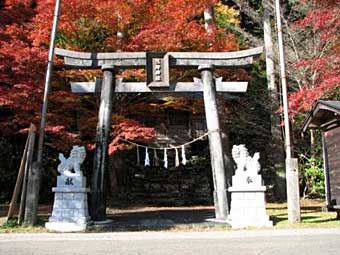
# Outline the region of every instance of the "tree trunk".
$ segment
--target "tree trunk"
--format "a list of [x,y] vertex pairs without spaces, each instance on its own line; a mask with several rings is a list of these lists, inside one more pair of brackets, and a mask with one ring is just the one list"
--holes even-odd
[[317,151],[316,144],[317,144],[316,141],[316,131],[314,130],[310,130],[310,141],[311,155],[315,156],[315,155]]
[[211,33],[213,31],[212,29],[212,25],[214,21],[213,16],[213,9],[210,5],[210,7],[206,8],[204,12],[204,26],[207,33]]
[[284,151],[282,137],[282,132],[280,126],[280,116],[278,113],[280,98],[279,99],[278,87],[275,81],[275,71],[274,50],[272,37],[271,26],[271,15],[269,7],[265,4],[263,4],[264,10],[264,15],[263,19],[264,23],[264,37],[266,56],[266,62],[267,84],[269,94],[270,98],[270,107],[271,135],[271,140],[270,144],[271,148],[271,151],[276,152],[270,154],[270,160],[272,163],[272,170],[282,169],[284,161]]

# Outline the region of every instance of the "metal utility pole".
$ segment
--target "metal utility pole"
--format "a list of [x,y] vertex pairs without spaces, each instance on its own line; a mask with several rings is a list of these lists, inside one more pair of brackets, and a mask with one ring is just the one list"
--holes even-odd
[[280,2],[279,0],[275,0],[276,17],[278,33],[279,56],[280,62],[280,72],[281,78],[282,92],[284,115],[285,143],[286,159],[286,172],[287,194],[288,218],[289,223],[295,223],[301,221],[300,212],[299,188],[298,171],[298,163],[296,158],[292,158],[292,151],[290,131],[289,118],[288,107],[287,86],[285,66],[284,51],[283,44],[281,19]]
[[41,118],[41,122],[39,131],[38,150],[37,158],[37,162],[41,165],[42,161],[43,151],[43,145],[45,133],[46,119],[47,110],[48,102],[48,95],[50,91],[50,87],[53,65],[55,42],[58,24],[60,9],[61,0],[56,0],[53,24],[50,43],[48,61],[45,80],[45,85],[42,110]]

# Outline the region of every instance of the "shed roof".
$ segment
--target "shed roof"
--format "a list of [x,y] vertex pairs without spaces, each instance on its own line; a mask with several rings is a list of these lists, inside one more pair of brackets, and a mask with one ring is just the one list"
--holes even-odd
[[312,108],[303,123],[302,127],[302,131],[305,132],[308,128],[315,129],[319,128],[326,129],[332,128],[333,124],[337,126],[340,122],[340,101],[332,101],[318,100],[313,104]]

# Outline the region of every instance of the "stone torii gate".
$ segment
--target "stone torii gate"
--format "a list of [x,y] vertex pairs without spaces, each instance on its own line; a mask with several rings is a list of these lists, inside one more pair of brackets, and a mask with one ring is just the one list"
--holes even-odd
[[[248,82],[223,82],[221,78],[213,78],[213,69],[250,66],[253,62],[253,58],[260,55],[264,49],[260,47],[247,50],[222,53],[204,52],[172,52],[162,53],[136,52],[102,53],[83,53],[56,48],[56,55],[64,58],[65,66],[76,69],[101,69],[104,77],[94,82],[71,82],[72,91],[76,93],[100,93],[101,99],[98,121],[91,187],[90,204],[90,211],[92,219],[96,221],[104,220],[106,215],[105,190],[105,180],[108,158],[107,154],[108,140],[108,133],[110,125],[113,93],[146,92],[160,93],[165,92],[203,92],[205,110],[209,141],[213,181],[214,185],[214,200],[216,220],[227,220],[228,214],[228,206],[226,176],[223,155],[223,151],[219,120],[216,101],[216,92],[246,92]],[[170,68],[197,68],[201,74],[201,79],[196,79],[192,82],[178,82],[174,84],[170,83],[169,74]],[[124,82],[115,78],[115,71],[129,68],[147,68],[147,82]]]

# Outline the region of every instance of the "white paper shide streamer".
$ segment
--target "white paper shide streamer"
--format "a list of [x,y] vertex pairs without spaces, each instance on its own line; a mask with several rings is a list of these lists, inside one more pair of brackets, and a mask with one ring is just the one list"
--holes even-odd
[[175,166],[178,167],[180,165],[179,158],[178,148],[175,147]]
[[168,162],[167,153],[167,149],[164,149],[164,168],[168,168]]
[[150,162],[148,150],[148,147],[146,147],[145,150],[145,160],[144,165],[146,166],[150,166]]
[[183,144],[181,147],[182,164],[185,165],[186,165],[187,161],[185,151],[185,147]]

